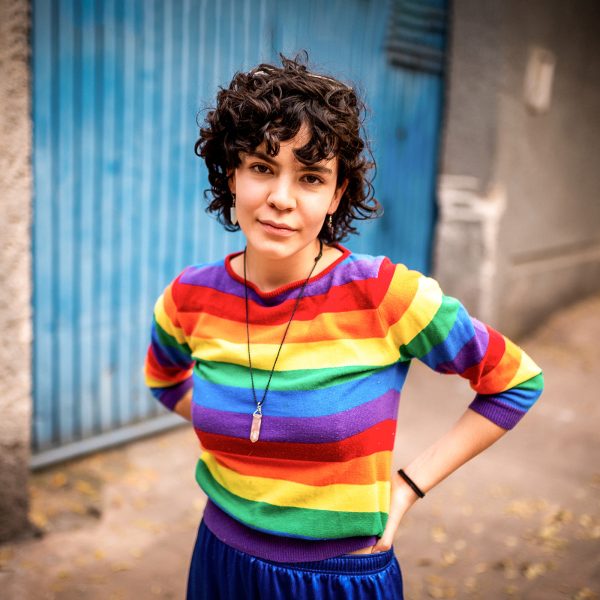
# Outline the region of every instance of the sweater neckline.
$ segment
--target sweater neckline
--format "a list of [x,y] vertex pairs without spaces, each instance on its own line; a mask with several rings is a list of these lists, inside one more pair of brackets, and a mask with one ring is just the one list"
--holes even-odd
[[[266,298],[272,298],[301,286],[307,280],[303,279],[288,283],[273,290],[268,292],[264,292],[257,287],[253,282],[249,281],[247,283],[248,288],[252,290],[261,297]],[[307,286],[323,277],[333,270],[336,266],[342,262],[351,254],[350,250],[338,243],[333,243],[332,246],[340,250],[342,254],[322,271],[311,277],[308,281]],[[244,278],[239,276],[233,269],[231,265],[231,260],[237,256],[243,254],[243,250],[228,254],[225,258],[224,264],[227,272],[231,278],[244,285]]]

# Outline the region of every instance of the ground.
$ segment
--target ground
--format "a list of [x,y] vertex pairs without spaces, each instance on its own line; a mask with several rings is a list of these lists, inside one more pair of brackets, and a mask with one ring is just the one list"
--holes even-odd
[[[557,600],[600,599],[600,452],[597,354],[600,335],[600,295],[558,314],[521,344],[545,370],[546,393],[519,425],[493,446],[436,487],[406,515],[394,544],[405,581],[405,596],[410,600],[434,598]],[[39,535],[0,546],[0,597],[9,600],[140,599],[184,597],[188,563],[205,500],[192,477],[199,449],[194,434],[186,423],[182,428],[33,474],[31,479],[32,517]],[[400,468],[451,425],[471,399],[472,393],[461,378],[434,374],[421,364],[414,364],[400,404],[396,450],[396,464]]]

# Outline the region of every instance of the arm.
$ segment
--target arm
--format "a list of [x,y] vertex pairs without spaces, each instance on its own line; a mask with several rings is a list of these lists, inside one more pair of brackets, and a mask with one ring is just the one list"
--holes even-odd
[[190,422],[192,419],[191,411],[192,397],[193,389],[189,389],[185,394],[175,405],[173,410],[178,414]]
[[194,363],[184,330],[180,321],[176,300],[178,285],[180,276],[168,286],[158,299],[154,308],[151,336],[151,342],[147,351],[144,370],[146,383],[152,393],[166,408],[179,414],[185,418],[191,420],[192,375]]
[[[469,381],[476,395],[466,412],[448,432],[405,467],[405,472],[425,493],[462,465],[495,442],[508,430],[515,426],[542,393],[543,377],[539,368],[523,350],[491,327],[471,317],[459,301],[443,294],[436,281],[413,271],[409,272],[398,266],[390,285],[381,313],[390,325],[395,346],[400,348],[401,359],[407,361],[417,358],[438,373],[457,374]],[[401,518],[417,499],[417,495],[398,474],[392,475],[391,506],[384,534],[373,549],[377,551],[389,548]]]
[[[467,410],[449,431],[407,465],[404,470],[423,492],[427,492],[461,466],[494,443],[507,431],[471,409]],[[419,497],[400,476],[394,472],[392,478],[391,506],[388,521],[384,532],[372,551],[377,552],[389,549],[393,542],[393,538],[402,518]]]

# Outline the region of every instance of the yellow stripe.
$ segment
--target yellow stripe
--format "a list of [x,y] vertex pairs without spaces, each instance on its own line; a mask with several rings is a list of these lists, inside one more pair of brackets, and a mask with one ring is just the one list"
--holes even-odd
[[[276,366],[276,371],[328,368],[359,365],[382,366],[391,364],[398,359],[398,350],[388,343],[386,338],[333,340],[295,344],[286,342],[283,347]],[[220,339],[205,339],[193,338],[189,341],[193,349],[192,356],[197,359],[226,362],[247,366],[248,361],[246,342],[236,343]],[[252,367],[270,371],[280,344],[258,344],[252,343]]]
[[170,319],[167,314],[164,307],[164,297],[162,294],[155,304],[154,311],[155,318],[157,322],[164,331],[176,339],[177,342],[181,344],[186,344],[186,339],[183,330],[180,328],[175,326]]
[[368,485],[334,484],[323,486],[314,486],[277,479],[263,478],[241,475],[219,464],[211,453],[205,451],[201,457],[216,482],[235,495],[251,501],[268,503],[277,506],[284,506],[318,510],[358,512],[388,512],[390,499],[390,482],[378,482]]
[[[420,278],[417,292],[410,306],[398,321],[389,328],[384,337],[338,339],[298,343],[286,341],[276,367],[277,371],[329,368],[366,365],[376,367],[389,365],[397,361],[399,357],[398,350],[401,345],[407,344],[429,324],[441,306],[443,297],[438,284],[433,278],[424,277]],[[247,365],[247,347],[244,339],[237,342],[218,338],[192,337],[187,340],[192,349],[192,356],[197,359],[243,365]],[[279,348],[279,344],[259,343],[259,335],[252,345],[252,361],[256,368],[269,371],[272,367],[273,361]]]
[[530,356],[512,342],[505,338],[506,341],[507,351],[514,355],[519,350],[521,354],[521,357],[519,366],[515,374],[505,389],[507,390],[516,386],[530,379],[541,372],[541,370],[537,364],[533,361]]
[[423,276],[420,278],[417,291],[409,307],[406,311],[396,323],[390,326],[389,335],[392,337],[394,345],[399,348],[402,345],[410,343],[433,319],[442,304],[443,295],[438,284],[434,279]]

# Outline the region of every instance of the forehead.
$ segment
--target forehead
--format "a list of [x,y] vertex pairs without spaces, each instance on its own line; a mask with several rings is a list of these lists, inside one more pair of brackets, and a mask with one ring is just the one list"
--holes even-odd
[[[275,162],[288,157],[298,163],[304,165],[316,165],[327,166],[333,170],[337,166],[338,160],[337,156],[323,159],[308,163],[299,159],[296,152],[304,148],[311,139],[311,131],[307,125],[303,124],[295,136],[288,140],[279,142],[279,150],[278,154],[270,158]],[[262,154],[267,154],[267,145],[265,140],[253,150]]]

